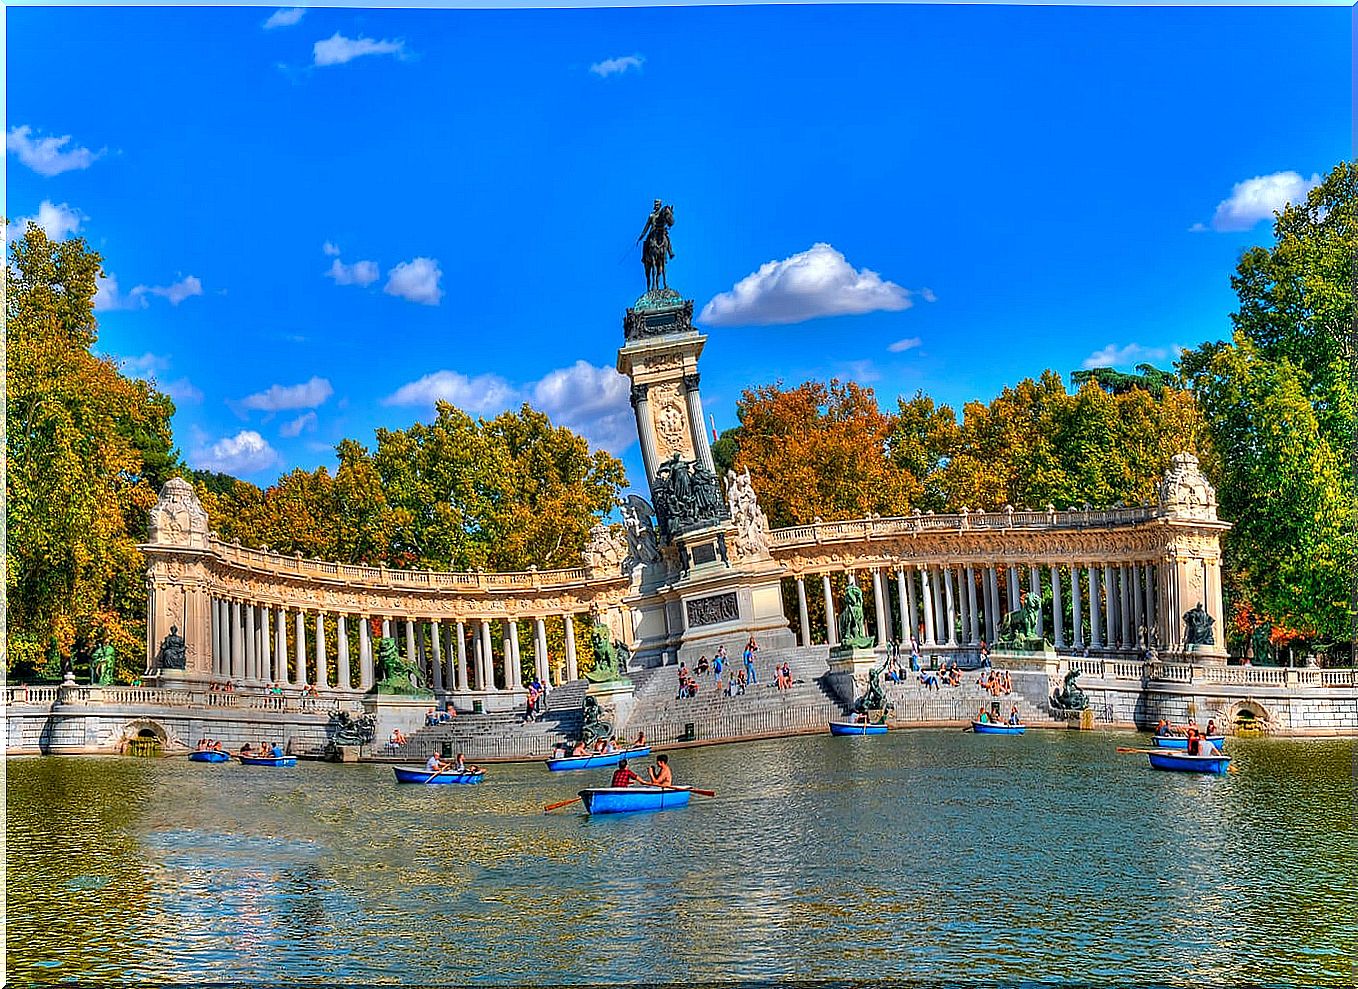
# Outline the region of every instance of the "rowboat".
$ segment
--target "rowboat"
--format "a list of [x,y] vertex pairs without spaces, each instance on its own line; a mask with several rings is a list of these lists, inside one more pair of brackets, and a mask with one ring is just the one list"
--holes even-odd
[[392,766],[397,783],[436,784],[479,784],[485,777],[484,771],[479,772],[429,771],[421,766]]
[[888,727],[885,723],[875,724],[858,722],[830,721],[829,728],[832,735],[858,736],[863,735],[882,735],[888,733]]
[[986,722],[972,721],[972,730],[977,734],[1019,735],[1024,733],[1026,726],[1021,724],[1008,724],[993,722]]
[[274,767],[278,768],[295,767],[298,762],[295,756],[268,757],[248,756],[237,756],[241,763],[245,765]]
[[640,746],[635,748],[609,753],[596,753],[579,756],[570,756],[545,760],[546,767],[553,772],[559,771],[589,769],[615,765],[623,759],[632,759],[644,757],[650,753],[650,746]]
[[612,813],[623,813],[671,809],[687,805],[690,800],[690,787],[663,788],[650,786],[632,786],[628,787],[601,787],[582,789],[579,795],[587,813],[594,815]]
[[209,763],[220,763],[229,762],[230,758],[230,754],[224,751],[206,750],[190,752],[188,756],[189,761]]
[[[1152,742],[1155,747],[1166,749],[1187,751],[1187,736],[1169,735],[1171,736],[1152,736]],[[1224,749],[1224,735],[1202,736],[1219,750]]]
[[1217,774],[1224,774],[1228,771],[1230,757],[1223,755],[1190,755],[1186,752],[1179,752],[1171,749],[1163,752],[1151,751],[1147,753],[1152,769]]

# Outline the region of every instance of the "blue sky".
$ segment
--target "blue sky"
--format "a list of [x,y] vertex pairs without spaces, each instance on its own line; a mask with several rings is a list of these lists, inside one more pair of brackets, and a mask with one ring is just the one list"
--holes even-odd
[[727,429],[742,388],[838,375],[873,385],[885,407],[919,388],[956,407],[1044,369],[1173,360],[1174,349],[1228,334],[1229,275],[1242,248],[1269,240],[1268,214],[1351,153],[1350,13],[1342,8],[806,6],[514,11],[257,8],[12,8],[7,15],[6,215],[40,218],[54,235],[81,234],[104,256],[100,346],[177,397],[176,440],[189,462],[267,483],[292,466],[332,465],[334,443],[429,416],[436,394],[486,416],[527,399],[625,458],[634,485],[642,479],[625,387],[612,370],[625,307],[645,289],[635,239],[656,196],[676,205],[671,285],[695,300],[710,338],[702,362],[705,407]]

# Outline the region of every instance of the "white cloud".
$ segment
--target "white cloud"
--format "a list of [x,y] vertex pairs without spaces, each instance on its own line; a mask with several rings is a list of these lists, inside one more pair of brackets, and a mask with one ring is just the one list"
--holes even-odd
[[593,64],[589,67],[589,71],[601,77],[606,77],[616,74],[622,74],[630,70],[640,71],[645,60],[643,55],[635,54],[606,59]]
[[842,362],[838,367],[838,377],[844,378],[860,384],[868,384],[880,380],[882,376],[873,361],[865,359]]
[[308,411],[295,419],[283,424],[279,429],[280,436],[287,438],[297,437],[304,431],[310,431],[315,429],[318,420],[315,411]]
[[357,285],[365,287],[376,281],[380,276],[380,271],[376,262],[367,260],[359,261],[349,265],[342,263],[339,258],[335,257],[329,270],[325,273],[327,277],[333,279],[337,285]]
[[309,381],[292,386],[272,385],[267,391],[252,394],[231,404],[238,411],[261,411],[271,413],[287,410],[306,409],[321,406],[334,392],[328,379],[313,376]]
[[5,146],[8,152],[16,155],[21,163],[39,174],[50,177],[71,170],[88,168],[103,152],[94,152],[87,148],[78,146],[64,149],[72,140],[71,136],[33,138],[31,128],[25,125],[13,128],[6,134]]
[[196,450],[192,457],[197,467],[235,475],[254,473],[272,467],[278,460],[277,454],[258,432],[251,430],[242,430],[234,436],[223,438],[207,447]]
[[1082,361],[1082,368],[1087,369],[1099,367],[1131,367],[1139,363],[1152,363],[1165,360],[1177,355],[1181,348],[1177,346],[1167,347],[1145,347],[1135,342],[1121,346],[1110,344],[1091,354]]
[[176,306],[187,298],[203,295],[201,281],[193,275],[189,275],[167,286],[152,287],[145,289],[151,293],[168,299],[172,306]]
[[23,236],[30,222],[35,223],[44,230],[49,239],[56,241],[64,240],[78,231],[82,223],[88,218],[77,209],[65,204],[54,204],[48,200],[42,200],[36,215],[21,218],[9,226],[6,233],[6,242],[17,239]]
[[483,414],[502,411],[518,401],[518,392],[506,379],[494,374],[483,374],[470,378],[456,371],[441,370],[404,385],[382,401],[384,405],[432,407],[437,400],[443,400],[469,412]]
[[617,454],[636,441],[635,421],[630,408],[628,379],[610,367],[596,367],[582,360],[570,367],[551,371],[532,386],[530,391],[533,405],[548,414],[555,424],[566,426],[581,434],[593,445]]
[[[1230,197],[1219,203],[1211,221],[1211,228],[1219,232],[1243,231],[1250,229],[1262,220],[1270,219],[1289,203],[1303,203],[1309,190],[1321,184],[1321,177],[1315,173],[1308,180],[1295,171],[1283,171],[1249,179],[1235,184]],[[1207,228],[1199,222],[1189,229],[1193,232],[1202,232]]]
[[115,361],[119,362],[124,372],[136,377],[147,377],[167,369],[170,365],[168,357],[147,352],[139,356],[121,357],[114,357]]
[[336,32],[331,38],[315,42],[313,46],[314,65],[321,66],[343,64],[365,55],[391,54],[399,56],[404,54],[404,41],[378,40],[362,37],[355,39],[349,39]]
[[388,272],[388,280],[384,289],[386,293],[420,304],[437,305],[443,296],[443,290],[438,286],[442,273],[437,260],[423,257],[418,257],[398,264]]
[[922,343],[921,337],[912,337],[896,341],[888,345],[887,350],[893,353],[899,353],[920,347]]
[[177,404],[196,404],[202,401],[203,393],[186,378],[181,378],[171,381],[158,386],[161,391],[169,396]]
[[328,256],[338,256],[341,252],[340,248],[332,242],[328,241],[325,241],[322,246],[323,253]]
[[269,30],[281,27],[295,26],[302,18],[306,12],[305,8],[279,8],[262,25],[265,30]]
[[825,316],[862,314],[880,310],[897,311],[912,307],[911,292],[866,268],[855,270],[842,254],[827,243],[817,243],[808,250],[779,261],[768,262],[736,284],[730,291],[718,294],[702,310],[700,320],[714,326],[789,324]]

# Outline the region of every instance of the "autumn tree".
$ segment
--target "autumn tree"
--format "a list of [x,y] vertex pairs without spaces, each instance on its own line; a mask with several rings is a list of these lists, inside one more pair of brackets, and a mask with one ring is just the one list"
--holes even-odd
[[1228,589],[1236,604],[1265,624],[1303,630],[1310,639],[1354,640],[1356,482],[1358,402],[1354,275],[1358,267],[1358,162],[1341,163],[1299,204],[1290,204],[1275,218],[1273,246],[1252,248],[1243,255],[1230,282],[1239,299],[1231,342],[1210,342],[1182,356],[1181,367],[1203,409],[1213,452],[1207,467],[1217,486],[1222,515],[1235,524],[1225,541]]
[[6,438],[8,669],[24,676],[45,665],[42,657],[53,635],[63,653],[83,652],[99,641],[109,641],[117,652],[116,672],[125,677],[141,668],[145,631],[144,561],[135,544],[145,535],[158,484],[180,467],[169,429],[174,404],[145,381],[124,376],[113,362],[92,354],[99,335],[92,305],[102,261],[79,237],[56,243],[33,222],[12,245],[6,269]]

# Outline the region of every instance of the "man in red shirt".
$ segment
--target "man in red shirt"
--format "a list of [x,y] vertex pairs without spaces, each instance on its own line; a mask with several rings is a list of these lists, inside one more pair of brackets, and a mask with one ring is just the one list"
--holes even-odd
[[628,761],[624,759],[619,762],[618,767],[613,775],[611,785],[613,787],[627,787],[633,782],[642,782],[641,777],[628,768]]

